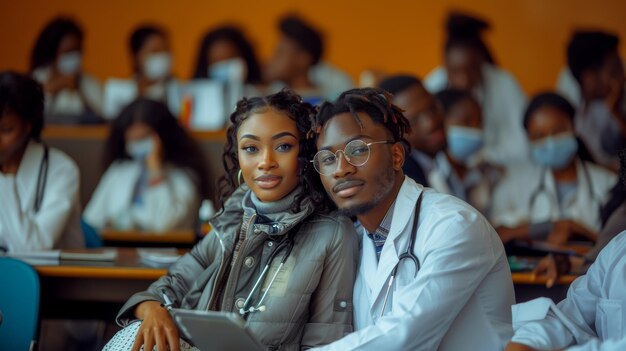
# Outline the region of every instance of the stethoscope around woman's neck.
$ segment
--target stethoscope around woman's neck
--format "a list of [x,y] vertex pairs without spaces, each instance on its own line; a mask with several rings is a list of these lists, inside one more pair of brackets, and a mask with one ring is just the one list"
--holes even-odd
[[[37,178],[34,208],[33,208],[35,213],[38,213],[41,207],[43,200],[47,179],[49,164],[49,148],[44,142],[40,142],[43,148],[43,155],[40,164]],[[28,149],[28,143],[26,147]]]
[[[282,268],[289,257],[294,247],[295,240],[294,239],[295,234],[299,231],[299,225],[294,226],[285,237],[277,243],[268,258],[267,262],[253,286],[239,311],[240,315],[245,317],[245,316],[250,313],[266,311],[266,307],[263,303],[266,297]],[[261,286],[265,279],[275,258],[283,250],[284,254],[280,261],[279,265],[272,276],[265,290],[256,305],[252,303],[252,298],[261,288]]]
[[[535,203],[540,194],[543,193],[547,196],[546,191],[547,191],[545,177],[546,179],[546,175],[550,169],[546,167],[543,167],[541,173],[539,186],[533,191],[529,200],[529,216],[531,215]],[[591,179],[587,166],[583,160],[578,160],[581,164],[583,172],[584,177],[587,184],[590,197],[593,202],[599,202],[596,198]]]

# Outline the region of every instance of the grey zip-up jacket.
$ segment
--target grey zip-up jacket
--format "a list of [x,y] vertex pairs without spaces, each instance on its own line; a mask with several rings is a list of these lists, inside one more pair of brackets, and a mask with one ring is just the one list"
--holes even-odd
[[[358,259],[358,240],[350,220],[340,216],[330,216],[314,213],[310,201],[304,201],[301,212],[286,211],[278,223],[258,223],[256,210],[243,204],[250,191],[243,185],[226,201],[224,212],[211,219],[212,231],[187,254],[182,257],[169,269],[168,273],[150,286],[148,290],[133,295],[122,308],[117,317],[117,323],[123,326],[136,319],[133,312],[139,303],[150,300],[162,301],[162,289],[168,293],[176,308],[203,310],[214,309],[238,313],[252,289],[275,246],[294,228],[294,247],[263,302],[265,310],[247,314],[246,326],[268,350],[297,350],[324,345],[341,338],[352,331],[352,294]],[[286,250],[281,250],[273,261],[263,283],[263,289],[258,289],[252,297],[252,306],[258,307],[257,303],[283,257]],[[237,245],[237,253],[233,261],[233,254]]]

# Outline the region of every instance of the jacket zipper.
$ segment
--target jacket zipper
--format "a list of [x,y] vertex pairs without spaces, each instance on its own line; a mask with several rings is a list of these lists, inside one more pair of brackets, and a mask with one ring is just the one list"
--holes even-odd
[[[230,273],[229,274],[230,277],[237,277],[240,271],[242,259],[245,255],[243,254],[251,241],[251,234],[254,221],[257,215],[253,214],[249,220],[244,241],[237,252],[237,256],[235,260],[232,264]],[[237,284],[237,279],[228,279],[225,287],[223,293],[222,308],[226,307],[230,310],[234,301],[234,297],[231,290],[234,290]]]

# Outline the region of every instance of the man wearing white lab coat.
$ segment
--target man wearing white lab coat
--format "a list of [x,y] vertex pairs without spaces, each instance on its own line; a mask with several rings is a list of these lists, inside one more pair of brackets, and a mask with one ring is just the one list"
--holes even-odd
[[590,267],[586,275],[574,281],[568,291],[566,298],[557,305],[547,298],[541,298],[513,306],[514,327],[516,331],[508,350],[543,350],[562,349],[582,351],[603,350],[626,350],[626,269],[626,230],[615,238],[602,250],[594,264]]
[[[323,105],[317,117],[317,153],[313,159],[313,165],[320,174],[324,187],[341,212],[356,216],[359,221],[358,231],[361,238],[361,259],[354,290],[355,332],[321,349],[333,350],[501,350],[511,333],[509,306],[515,302],[510,272],[502,245],[495,231],[478,211],[458,199],[421,186],[403,174],[404,148],[401,141],[408,128],[408,122],[397,107],[390,103],[390,95],[380,89],[366,88],[344,92],[335,103]],[[412,252],[417,258],[419,266],[416,272],[411,259],[398,259],[408,250],[410,238],[415,240]],[[421,197],[415,231],[416,205]],[[397,274],[392,278],[392,272],[398,263]]]

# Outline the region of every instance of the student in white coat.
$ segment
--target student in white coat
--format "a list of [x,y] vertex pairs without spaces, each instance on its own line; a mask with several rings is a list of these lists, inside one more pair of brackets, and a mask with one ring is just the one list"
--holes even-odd
[[67,18],[56,18],[45,26],[36,41],[31,54],[31,71],[34,78],[42,84],[45,95],[45,115],[47,123],[96,123],[101,121],[100,117],[102,94],[100,85],[96,78],[84,72],[82,68],[83,54],[83,32],[74,20]]
[[434,94],[447,88],[455,88],[471,91],[482,106],[484,119],[485,145],[483,152],[485,159],[496,164],[510,164],[527,159],[526,148],[526,142],[521,122],[526,97],[515,78],[508,72],[496,66],[493,58],[481,36],[482,31],[489,28],[489,24],[479,19],[462,14],[452,13],[447,22],[447,39],[445,45],[445,62],[444,67],[438,67],[428,74],[424,82],[427,89]]
[[134,76],[130,79],[111,78],[105,83],[103,101],[103,116],[108,119],[115,118],[121,110],[138,97],[148,98],[165,103],[173,114],[177,116],[180,111],[180,84],[172,75],[172,56],[169,38],[165,29],[152,25],[144,25],[135,29],[131,35],[129,43]]
[[558,350],[585,351],[614,351],[626,349],[626,270],[626,231],[623,231],[608,244],[600,253],[596,261],[585,275],[575,280],[569,288],[566,298],[557,305],[547,298],[541,298],[513,306],[514,326],[516,330],[512,342],[507,346],[506,351]]
[[43,94],[41,86],[30,78],[16,73],[5,72],[0,74],[0,242],[0,251],[22,252],[26,251],[65,248],[78,248],[84,246],[84,238],[80,227],[79,172],[77,166],[70,158],[58,150],[46,146],[40,139],[43,126]]
[[106,170],[85,210],[84,218],[87,223],[98,229],[109,228],[120,230],[138,230],[163,231],[193,227],[200,200],[208,198],[209,187],[205,160],[198,146],[163,104],[149,99],[139,99],[124,109],[120,115],[113,123],[106,150],[105,165]]
[[626,79],[623,64],[618,52],[619,38],[613,34],[599,31],[578,31],[572,37],[567,48],[568,69],[563,71],[560,76],[557,89],[565,95],[577,109],[575,120],[575,128],[591,153],[595,161],[616,171],[618,165],[617,152],[626,146],[626,93],[625,89]]
[[617,179],[615,174],[586,160],[584,149],[577,140],[574,130],[574,108],[566,99],[556,93],[543,93],[535,96],[529,104],[524,117],[524,123],[531,146],[532,163],[509,168],[505,177],[497,186],[494,193],[492,222],[505,243],[515,239],[527,239],[544,240],[556,244],[564,244],[573,236],[582,236],[594,241],[600,228],[599,208],[607,199],[611,188]]
[[381,89],[365,88],[344,92],[336,102],[323,104],[317,116],[316,143],[318,151],[313,158],[314,167],[320,173],[323,186],[342,213],[358,218],[357,232],[360,236],[361,259],[354,290],[355,332],[321,349],[332,350],[501,350],[512,334],[510,308],[514,298],[511,276],[502,244],[494,230],[478,211],[456,198],[425,188],[403,174],[402,167],[405,156],[403,142],[410,125],[399,108],[391,104],[391,96]]
[[486,216],[489,215],[493,190],[502,173],[497,168],[482,160],[477,160],[475,156],[484,146],[484,134],[482,126],[482,112],[480,106],[469,91],[454,89],[447,89],[436,94],[436,98],[443,110],[447,142],[445,150],[438,152],[434,159],[434,166],[428,176],[430,186],[440,192],[453,195],[467,202]]

